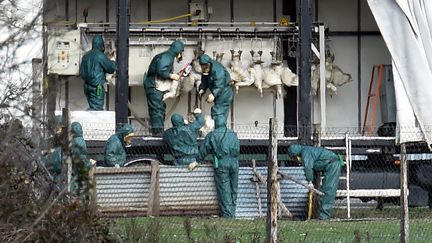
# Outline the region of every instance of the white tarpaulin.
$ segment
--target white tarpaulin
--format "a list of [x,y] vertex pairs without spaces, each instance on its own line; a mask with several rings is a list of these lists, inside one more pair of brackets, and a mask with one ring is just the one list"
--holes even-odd
[[392,57],[393,61],[393,69],[395,88],[397,107],[397,120],[398,130],[397,137],[399,143],[425,141],[430,145],[432,144],[432,70],[432,0],[368,0],[368,3]]

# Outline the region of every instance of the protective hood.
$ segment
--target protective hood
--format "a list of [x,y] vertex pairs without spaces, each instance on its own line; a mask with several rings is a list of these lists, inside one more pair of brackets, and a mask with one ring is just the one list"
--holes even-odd
[[204,54],[199,57],[199,61],[200,65],[207,64],[212,64],[213,60],[206,54]]
[[129,134],[134,132],[134,131],[131,125],[127,124],[125,124],[117,131],[116,135],[117,134],[119,138],[123,140],[124,137]]
[[92,49],[96,49],[102,51],[104,48],[104,43],[103,39],[101,35],[95,35],[92,40]]
[[174,41],[171,45],[169,49],[169,51],[175,53],[175,55],[176,55],[183,52],[184,50],[184,46],[183,42],[176,40],[178,41]]
[[71,125],[71,133],[73,137],[74,138],[78,137],[82,137],[83,136],[83,132],[81,124],[78,122],[73,122]]
[[55,117],[55,122],[54,120],[55,124],[56,129],[57,128],[62,126],[62,116],[58,115],[56,116]]
[[300,155],[301,152],[303,148],[304,147],[298,144],[293,144],[291,145],[290,146],[288,150],[288,155],[291,156],[296,156]]
[[184,121],[183,116],[179,115],[181,114],[176,113],[171,116],[171,120],[173,127],[177,127],[182,126],[184,125]]
[[226,127],[226,121],[224,116],[217,116],[214,121],[215,123],[215,128]]

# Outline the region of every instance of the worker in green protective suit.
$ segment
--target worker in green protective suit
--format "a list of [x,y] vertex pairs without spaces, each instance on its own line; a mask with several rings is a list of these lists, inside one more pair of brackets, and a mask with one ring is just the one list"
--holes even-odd
[[[223,116],[217,116],[215,122],[215,130],[209,133],[205,138],[200,148],[199,152],[198,161],[201,163],[209,153],[212,155],[215,174],[215,181],[221,215],[222,217],[231,218],[235,217],[237,198],[239,163],[240,145],[239,140],[235,132],[226,127],[226,122]],[[188,165],[189,170],[193,170],[198,164],[196,161]]]
[[184,44],[180,41],[174,41],[168,50],[153,57],[143,82],[148,106],[148,112],[150,117],[151,131],[153,136],[162,136],[164,129],[165,113],[166,105],[163,100],[164,90],[158,89],[157,80],[165,80],[167,79],[179,81],[180,75],[173,73],[174,58],[179,62],[182,60],[182,53],[184,49]]
[[204,126],[204,119],[199,108],[194,110],[195,117],[195,121],[194,121],[188,125],[184,123],[184,119],[181,115],[176,113],[171,116],[171,120],[173,127],[165,131],[163,135],[163,139],[167,144],[174,159],[174,164],[179,166],[183,165],[187,165],[191,163],[196,161],[198,156],[198,145],[197,141],[198,133],[199,129]]
[[220,116],[226,121],[227,120],[231,104],[233,97],[233,93],[231,85],[231,78],[228,72],[223,65],[216,61],[211,59],[208,55],[204,54],[199,57],[199,62],[201,66],[202,70],[202,81],[199,88],[199,95],[203,95],[208,88],[211,92],[206,99],[207,103],[214,103],[211,112],[212,119],[215,120]]
[[106,79],[106,73],[114,73],[116,66],[115,60],[113,56],[114,54],[109,58],[104,53],[105,48],[103,39],[101,35],[95,35],[92,40],[92,49],[84,55],[81,62],[80,71],[80,75],[84,81],[84,92],[86,96],[89,106],[89,110],[103,110],[105,93]]
[[50,139],[49,151],[45,155],[42,160],[48,170],[52,175],[56,185],[60,186],[63,178],[62,173],[62,147],[63,143],[62,138],[63,132],[64,130],[62,126],[62,116],[56,116],[54,121],[55,125],[54,130],[54,137]]
[[90,183],[89,172],[92,166],[92,164],[88,156],[88,152],[87,148],[86,143],[83,137],[83,132],[81,124],[78,122],[73,122],[71,125],[71,131],[72,139],[70,148],[70,152],[73,166],[72,179],[72,191],[79,189],[78,194],[82,191],[86,192],[86,196],[88,196],[88,191],[90,187]]
[[119,167],[123,166],[126,161],[126,145],[130,143],[130,140],[133,135],[134,129],[128,124],[124,124],[116,133],[109,138],[106,144],[105,149],[104,155],[105,161],[105,166],[110,167]]
[[73,122],[71,125],[71,130],[72,140],[70,149],[71,153],[72,162],[75,164],[78,163],[82,163],[82,167],[88,168],[86,169],[89,170],[91,166],[90,160],[88,158],[88,152],[87,148],[86,143],[83,137],[83,132],[81,124],[78,122]]
[[293,157],[300,159],[304,166],[306,178],[312,190],[313,185],[312,183],[314,179],[314,172],[321,172],[324,178],[323,178],[321,190],[326,194],[322,196],[320,201],[321,205],[319,218],[322,220],[327,220],[331,218],[332,209],[336,196],[336,192],[339,185],[339,178],[342,164],[343,164],[338,155],[331,151],[321,147],[304,146],[297,144],[291,144],[288,150],[288,154]]

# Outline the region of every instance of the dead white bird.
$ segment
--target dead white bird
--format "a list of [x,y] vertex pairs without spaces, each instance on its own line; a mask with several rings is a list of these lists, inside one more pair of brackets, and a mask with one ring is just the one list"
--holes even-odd
[[289,87],[294,86],[298,86],[298,76],[291,71],[288,67],[282,67],[282,72],[281,77],[282,83]]
[[223,57],[225,53],[221,52],[221,53],[216,52],[218,51],[213,51],[213,59],[220,63],[222,62]]
[[202,132],[202,136],[204,137],[209,133],[214,130],[215,125],[214,121],[209,114],[204,116],[204,122],[205,120],[204,126],[199,130]]
[[[254,52],[256,51],[251,50],[250,52],[252,57],[252,61],[253,61],[252,65],[248,70],[251,81],[259,91],[261,98],[263,95],[263,88],[262,86],[264,73],[262,63],[263,65],[263,61],[261,61],[262,51]],[[257,55],[254,54],[259,54]]]
[[331,83],[335,85],[336,86],[342,86],[342,85],[353,81],[353,80],[350,74],[346,73],[343,72],[337,65],[333,65],[332,71],[331,74]]
[[106,76],[106,80],[109,85],[115,86],[115,75],[116,75],[115,73],[111,74],[107,73]]
[[[326,72],[325,77],[326,83],[326,87],[329,91],[329,95],[337,94],[337,87],[342,86],[342,85],[352,81],[351,75],[342,71],[338,66],[334,64],[334,58],[335,60],[334,54],[327,52],[325,62],[325,70]],[[313,95],[317,94],[319,79],[320,79],[319,62],[315,62],[311,67],[311,86]]]
[[277,92],[277,96],[280,97],[282,96],[282,81],[281,77],[282,73],[282,65],[279,63],[272,63],[270,67],[264,69],[263,88],[267,88],[275,86]]
[[263,81],[264,73],[262,65],[262,62],[259,61],[254,63],[251,68],[248,69],[251,78],[251,82],[255,85],[259,92],[261,97],[262,97],[263,93]]
[[180,82],[176,80],[173,80],[169,79],[169,81],[159,81],[159,85],[158,83],[158,79],[156,79],[156,89],[157,89],[163,92],[166,91],[167,91],[163,96],[163,101],[164,101],[169,98],[173,98],[179,95],[179,86]]
[[193,90],[194,86],[199,87],[199,84],[201,80],[201,75],[202,71],[200,66],[198,60],[194,59],[191,64],[192,68],[190,72],[186,77],[182,77],[181,82],[181,92],[184,93],[188,93]]
[[231,50],[232,57],[231,59],[229,72],[232,80],[236,89],[236,93],[238,93],[239,87],[242,86],[248,86],[252,84],[250,76],[248,71],[244,69],[243,68],[243,64],[241,60],[241,56],[242,52],[238,50],[237,54],[234,50]]

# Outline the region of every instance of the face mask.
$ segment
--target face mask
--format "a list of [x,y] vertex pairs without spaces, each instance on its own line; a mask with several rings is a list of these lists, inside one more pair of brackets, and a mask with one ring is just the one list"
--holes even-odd
[[129,133],[131,134],[126,135],[123,140],[124,140],[125,146],[131,146],[131,142],[132,138],[134,135],[134,133]]
[[177,54],[176,58],[177,62],[181,62],[183,59],[182,53],[178,53],[180,54]]
[[202,65],[201,66],[202,70],[202,74],[205,75],[209,75],[210,69],[211,68],[210,64],[204,64]]
[[63,127],[59,126],[61,127],[57,127],[55,131],[56,136],[57,135],[61,135],[63,131]]

